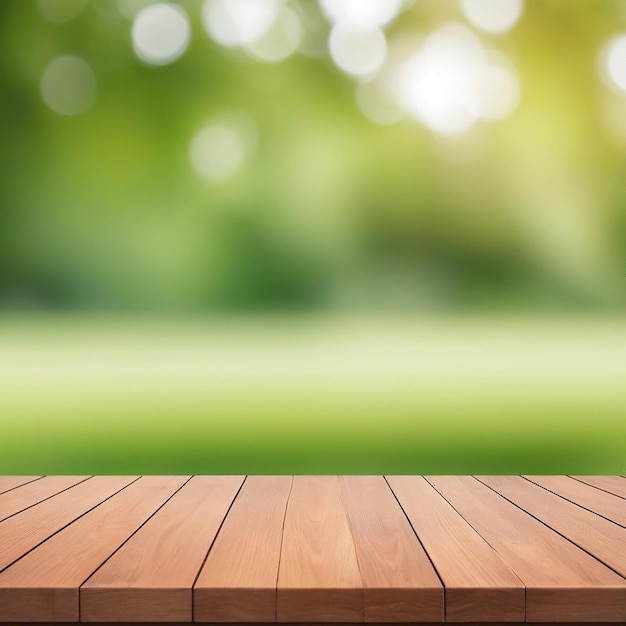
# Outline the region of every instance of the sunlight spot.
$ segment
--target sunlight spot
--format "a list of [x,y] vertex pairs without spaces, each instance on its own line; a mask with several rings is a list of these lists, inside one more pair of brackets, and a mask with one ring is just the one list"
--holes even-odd
[[132,41],[135,52],[140,59],[151,65],[166,65],[176,60],[184,53],[188,46],[190,38],[190,27],[187,15],[183,8],[177,5],[162,3],[147,6],[138,13],[134,20],[132,30]]
[[72,55],[63,55],[56,58],[48,65],[41,79],[40,88],[42,97],[46,105],[57,114],[71,116],[80,114],[88,110],[94,104],[96,93],[96,82],[94,74],[89,64],[79,57]]
[[610,41],[606,50],[605,61],[609,79],[612,81],[613,85],[617,87],[622,91],[626,91],[626,35],[621,35]]
[[239,46],[253,43],[262,38],[271,28],[278,16],[283,3],[278,0],[205,0],[202,11],[202,19],[206,31],[215,42],[227,46]]
[[253,122],[244,114],[229,112],[216,118],[198,132],[191,141],[189,152],[189,157],[193,168],[198,176],[210,182],[222,182],[233,177],[255,150],[258,136]]
[[365,77],[374,75],[382,66],[386,58],[387,48],[385,35],[380,28],[366,29],[354,29],[337,23],[332,29],[329,41],[329,49],[331,57],[337,66],[346,73],[358,77]]
[[[432,130],[443,135],[458,135],[468,130],[479,120],[496,121],[511,115],[517,108],[520,98],[520,87],[516,74],[508,57],[495,51],[486,51],[476,34],[464,25],[450,22],[433,33],[422,43],[406,41],[406,47],[413,45],[413,51],[404,55],[400,63],[391,59],[391,86],[390,91],[397,103]],[[395,41],[392,52],[397,48]]]
[[274,23],[267,32],[260,39],[248,45],[248,51],[256,58],[265,62],[278,62],[284,60],[293,54],[297,50],[301,40],[302,29],[299,18],[294,12],[285,7],[280,13]]
[[484,31],[495,34],[501,34],[510,30],[520,18],[523,8],[523,0],[462,0],[461,5],[464,13],[466,17],[472,25]]
[[484,50],[478,38],[466,27],[455,22],[444,26],[428,37],[421,50],[414,54],[401,66],[397,76],[395,89],[398,102],[429,128],[443,134],[458,134],[467,130],[476,122],[477,116],[469,106],[471,79],[484,60]]
[[335,24],[341,24],[349,28],[358,29],[372,29],[384,26],[396,18],[403,6],[403,0],[320,0],[320,7],[330,21]]

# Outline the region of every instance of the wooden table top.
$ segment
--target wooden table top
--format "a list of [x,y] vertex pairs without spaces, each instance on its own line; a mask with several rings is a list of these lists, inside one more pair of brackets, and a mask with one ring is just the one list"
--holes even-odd
[[309,622],[509,622],[626,622],[626,478],[617,476],[145,476],[0,476],[0,622]]

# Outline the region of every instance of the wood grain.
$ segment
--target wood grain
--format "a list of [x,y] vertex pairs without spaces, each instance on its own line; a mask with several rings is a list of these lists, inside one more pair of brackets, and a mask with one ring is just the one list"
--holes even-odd
[[626,581],[585,552],[472,477],[452,476],[425,477],[498,553],[526,586],[526,621],[596,621],[617,622],[626,620]]
[[276,621],[276,589],[281,550],[283,522],[292,481],[291,476],[253,476],[247,478],[222,527],[210,552],[194,587],[194,621],[207,622],[230,622],[234,621],[269,622]]
[[341,498],[341,491],[338,476],[295,476],[285,518],[277,594],[277,619],[281,622],[362,622],[364,618],[364,595],[354,544]]
[[0,494],[11,490],[21,486],[28,483],[32,482],[41,478],[41,476],[0,476]]
[[566,538],[607,565],[626,578],[626,529],[576,505],[520,477],[512,476],[486,476],[478,478],[479,480]]
[[574,479],[622,498],[626,498],[626,482],[623,477],[613,476],[572,476]]
[[626,528],[626,502],[617,496],[595,488],[566,476],[525,476],[526,479],[554,493]]
[[0,495],[0,521],[58,494],[89,478],[88,476],[48,476],[41,479],[29,483],[18,489],[10,491]]
[[0,621],[54,621],[77,622],[79,618],[79,586],[171,496],[185,483],[186,477],[170,477],[150,476],[139,479],[63,529],[0,574]]
[[364,618],[366,622],[406,622],[444,620],[444,594],[442,585],[432,565],[389,487],[382,476],[341,476],[340,481],[342,497],[354,541],[359,568],[364,588]]
[[48,499],[5,520],[0,523],[0,572],[41,543],[88,511],[130,484],[137,477],[103,476],[96,476],[84,481],[52,498]]
[[191,479],[106,562],[80,587],[80,617],[83,622],[104,621],[192,621],[192,586],[211,545],[225,516],[243,481],[241,476],[196,476]]
[[388,481],[445,585],[446,593],[446,621],[523,621],[525,614],[525,592],[523,584],[492,548],[450,505],[422,476],[387,476]]
[[[223,624],[279,622],[318,625],[343,622],[412,624],[457,623],[483,624],[550,623],[626,623],[626,528],[620,524],[626,513],[626,499],[618,494],[624,477],[540,477],[298,476],[128,477],[102,476],[98,477],[0,477],[0,484],[9,487],[0,497],[9,511],[22,507],[0,522],[0,626],[22,623],[136,623],[183,624],[195,621]],[[56,492],[63,478],[81,481]],[[45,491],[33,487],[48,481]]]

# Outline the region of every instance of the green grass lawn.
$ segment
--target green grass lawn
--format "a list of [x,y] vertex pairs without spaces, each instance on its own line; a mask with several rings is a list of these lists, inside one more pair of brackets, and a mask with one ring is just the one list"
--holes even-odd
[[626,473],[626,320],[615,318],[554,318],[526,319],[505,317],[363,318],[283,317],[211,321],[42,316],[0,318],[0,474],[114,473]]

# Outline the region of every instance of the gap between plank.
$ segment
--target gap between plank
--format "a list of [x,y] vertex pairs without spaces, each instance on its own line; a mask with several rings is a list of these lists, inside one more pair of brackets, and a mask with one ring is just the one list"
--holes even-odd
[[295,476],[291,475],[291,479],[290,486],[285,505],[281,529],[281,536],[279,554],[279,558],[277,570],[275,590],[275,622],[278,622],[278,585],[280,572],[280,568],[282,560],[282,551],[284,535],[284,531],[286,520],[287,512],[289,504]]
[[238,489],[226,511],[222,520],[207,551],[195,577],[191,586],[191,622],[195,622],[195,594],[194,589],[201,572],[204,567],[210,552],[224,524],[226,519],[236,500],[241,490],[248,479],[248,475],[245,475]]
[[[0,574],[33,551],[41,545],[62,531],[76,521],[89,513],[93,510],[131,485],[139,479],[139,477],[123,487],[75,518],[60,528],[38,543],[19,557],[0,570]],[[82,484],[95,476],[90,476],[90,477],[76,484]]]
[[[126,544],[129,539],[133,536],[177,493],[192,479],[190,478],[186,481],[169,497],[133,532],[99,565],[79,584],[79,623],[81,618],[80,607],[80,589],[106,562]],[[140,479],[144,477],[143,474],[127,486],[129,486],[140,480]],[[120,492],[116,492],[115,496]]]
[[46,475],[42,475],[35,478],[34,479],[13,487],[2,492],[1,493],[0,495],[4,495],[4,494],[19,488],[33,483],[46,477]]
[[505,496],[501,494],[489,485],[481,481],[475,476],[471,476],[481,484],[492,490],[496,494],[512,504],[521,511],[534,519],[550,530],[566,540],[574,546],[587,554],[624,580],[626,580],[626,576],[617,571],[603,560],[575,542],[571,539],[557,530],[551,527],[550,525],[523,508],[519,505]]
[[387,476],[383,475],[384,480],[407,520],[418,542],[421,546],[425,553],[442,586],[444,596],[443,609],[443,622],[446,622],[447,612],[447,590],[444,582],[434,563],[416,531],[412,525],[411,521],[398,498],[387,480]]
[[548,492],[553,494],[566,501],[577,506],[582,509],[594,514],[616,525],[621,528],[626,528],[626,527],[598,512],[568,498],[556,492],[549,489],[543,485],[536,483],[530,479],[523,476],[519,476],[522,478],[532,484],[532,485],[540,487]]
[[626,499],[622,496],[592,484],[586,482],[575,477],[576,476],[566,475],[569,477],[578,482],[587,486],[590,486],[597,490],[602,491],[611,495],[615,496],[619,498]]
[[499,553],[496,549],[461,513],[445,496],[445,495],[438,491],[436,487],[430,482],[426,476],[423,477],[428,483],[454,510],[481,538],[496,554],[498,557],[518,579],[522,585],[524,590],[524,623],[526,622],[527,604],[527,589],[525,583],[515,570]]
[[[0,523],[23,512],[62,493],[77,486],[94,477],[95,476],[91,475],[80,481],[63,489],[28,506],[7,516],[7,517],[0,519]],[[33,483],[41,479],[36,479],[35,481],[31,481],[22,485],[20,485],[2,493],[8,493],[13,490]]]

